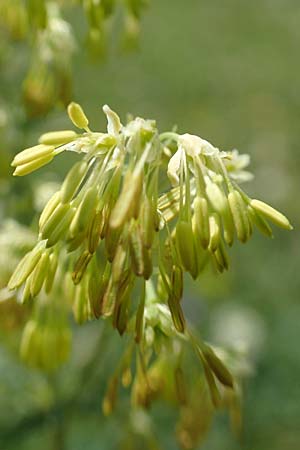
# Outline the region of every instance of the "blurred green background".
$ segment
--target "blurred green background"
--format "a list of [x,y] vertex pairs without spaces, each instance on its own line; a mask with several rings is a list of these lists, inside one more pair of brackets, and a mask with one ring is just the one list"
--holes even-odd
[[[232,264],[230,273],[214,278],[206,277],[195,284],[191,282],[185,292],[186,313],[197,325],[205,338],[217,343],[240,346],[246,340],[253,367],[253,375],[245,382],[244,403],[244,429],[239,440],[230,432],[227,418],[220,413],[202,448],[206,450],[298,450],[300,446],[300,333],[299,270],[300,258],[298,229],[300,210],[298,199],[300,162],[299,143],[300,81],[299,73],[300,5],[297,0],[228,0],[223,2],[214,0],[151,0],[150,7],[144,12],[139,51],[127,54],[121,53],[115,44],[118,34],[118,23],[111,38],[109,53],[105,61],[92,64],[82,46],[86,24],[78,10],[69,17],[76,31],[78,47],[74,60],[74,99],[82,104],[91,119],[93,129],[102,129],[106,124],[100,107],[106,102],[121,115],[124,121],[127,113],[156,119],[160,130],[168,130],[176,123],[180,132],[196,133],[224,150],[234,148],[251,155],[251,167],[256,179],[243,188],[250,194],[268,202],[288,215],[295,228],[291,234],[276,230],[274,241],[256,235],[247,246],[237,246],[231,250]],[[41,447],[45,450],[117,449],[142,448],[137,436],[135,446],[130,446],[129,437],[139,434],[133,429],[127,403],[121,401],[116,415],[108,419],[102,416],[101,403],[106,377],[118,357],[119,337],[104,339],[100,322],[76,327],[72,361],[57,374],[50,377],[23,367],[17,357],[18,326],[24,314],[23,310],[11,311],[12,306],[2,303],[0,307],[0,448],[4,450],[33,450]],[[11,216],[26,224],[30,224],[40,181],[59,182],[70,165],[69,157],[62,156],[45,169],[23,179],[12,179],[9,163],[14,153],[34,143],[41,132],[70,127],[65,112],[58,109],[41,119],[27,120],[20,101],[20,86],[26,70],[28,50],[23,43],[6,48],[0,43],[0,157],[1,225]],[[173,433],[175,411],[159,403],[151,412],[151,425],[162,449],[177,449]],[[2,241],[1,264],[5,266],[5,247]]]

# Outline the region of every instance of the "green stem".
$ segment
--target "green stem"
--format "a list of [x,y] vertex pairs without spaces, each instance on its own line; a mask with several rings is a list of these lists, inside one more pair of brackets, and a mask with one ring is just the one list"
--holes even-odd
[[159,137],[160,141],[169,140],[173,140],[177,142],[179,137],[179,135],[177,133],[173,132],[165,132],[159,135]]

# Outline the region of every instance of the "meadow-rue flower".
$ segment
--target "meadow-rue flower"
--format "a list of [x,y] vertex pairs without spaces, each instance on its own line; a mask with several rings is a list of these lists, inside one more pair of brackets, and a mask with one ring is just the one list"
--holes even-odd
[[[24,292],[34,298],[44,287],[49,294],[60,258],[66,259],[71,266],[73,283],[77,286],[73,309],[79,322],[94,316],[112,316],[114,325],[122,334],[126,329],[132,305],[132,299],[130,293],[139,278],[149,279],[158,274],[163,284],[164,300],[169,306],[176,329],[184,331],[184,319],[176,289],[178,284],[176,272],[187,271],[196,279],[210,262],[220,273],[229,268],[229,259],[226,245],[232,245],[235,234],[241,242],[249,241],[254,226],[268,236],[272,233],[266,218],[283,228],[290,229],[291,225],[283,215],[261,201],[250,199],[237,184],[232,174],[244,168],[249,162],[247,157],[234,152],[222,152],[200,137],[188,134],[165,133],[159,134],[155,122],[137,118],[122,126],[119,116],[106,105],[102,108],[108,120],[107,133],[91,132],[88,127],[89,121],[79,104],[71,103],[68,108],[69,117],[77,127],[85,130],[81,135],[71,130],[47,133],[41,136],[39,145],[25,150],[14,157],[13,164],[16,168],[32,164],[31,169],[38,168],[42,159],[57,156],[62,152],[73,151],[83,155],[81,161],[76,162],[67,175],[59,191],[52,196],[44,208],[39,221],[39,245],[23,259],[10,280],[9,287],[15,289],[22,285],[30,276],[30,285]],[[164,170],[175,187],[166,190],[160,186]],[[166,165],[164,148],[171,138],[175,143]],[[50,263],[55,258],[56,263],[50,271],[52,275],[46,282]],[[134,275],[130,279],[122,276],[130,272]],[[62,254],[63,246],[68,253]],[[98,257],[102,261],[99,268]],[[95,285],[98,278],[99,288]]]
[[[183,448],[190,448],[203,438],[215,410],[224,406],[231,413],[235,427],[240,423],[240,393],[238,377],[225,358],[192,332],[183,312],[184,271],[197,279],[209,264],[219,273],[229,269],[228,247],[237,239],[244,243],[250,240],[254,226],[266,236],[273,236],[268,220],[287,230],[292,228],[286,217],[265,203],[251,198],[237,184],[238,180],[245,181],[245,170],[250,158],[235,152],[223,152],[198,136],[171,132],[159,133],[155,122],[137,118],[124,125],[116,113],[106,105],[103,109],[108,123],[106,132],[94,132],[89,129],[89,121],[80,105],[73,103],[67,108],[71,121],[83,132],[68,130],[46,133],[40,137],[39,144],[16,155],[13,161],[14,175],[22,175],[38,168],[63,152],[76,152],[79,159],[68,172],[60,188],[46,203],[38,221],[39,231],[36,246],[23,257],[10,278],[8,288],[16,291],[21,302],[33,305],[35,313],[25,327],[21,348],[22,358],[31,365],[50,371],[58,367],[67,357],[70,347],[70,334],[66,320],[66,311],[70,307],[78,324],[103,317],[121,336],[126,335],[128,344],[109,382],[102,406],[105,414],[110,414],[116,406],[120,384],[131,390],[131,402],[136,407],[148,408],[158,397],[177,406],[181,412],[177,428],[177,437]],[[198,364],[190,373],[188,369],[191,350],[198,355]],[[195,395],[202,399],[195,403]]]

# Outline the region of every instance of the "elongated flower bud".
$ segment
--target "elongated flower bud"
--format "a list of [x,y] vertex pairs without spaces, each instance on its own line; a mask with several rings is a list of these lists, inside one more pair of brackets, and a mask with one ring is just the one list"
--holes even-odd
[[51,235],[55,229],[60,223],[63,218],[70,208],[70,204],[63,204],[59,203],[54,210],[50,216],[45,222],[41,229],[42,238],[44,239],[48,239]]
[[52,145],[47,145],[41,144],[29,148],[24,150],[16,155],[13,160],[11,164],[14,167],[26,165],[26,164],[34,162],[39,159],[47,157],[52,154],[55,147]]
[[218,271],[222,273],[224,270],[228,270],[229,266],[229,259],[226,251],[225,246],[222,240],[221,239],[219,246],[215,252],[213,254],[215,258],[215,263],[216,261]]
[[104,294],[107,286],[102,283],[100,278],[99,276],[99,280],[96,276],[92,275],[89,279],[88,289],[88,293],[90,305],[90,307],[93,313],[94,317],[98,319],[101,316],[102,312],[102,303]]
[[271,238],[273,237],[273,233],[271,228],[265,219],[258,213],[249,205],[248,204],[248,209],[249,217],[252,222],[258,229],[261,233]]
[[49,218],[53,212],[60,202],[61,198],[61,194],[60,191],[55,192],[46,204],[40,216],[39,220],[39,224],[40,230],[45,224],[45,223]]
[[221,403],[221,396],[212,372],[208,364],[205,359],[202,359],[202,362],[205,376],[209,390],[211,398],[211,400],[215,408],[219,408]]
[[201,349],[205,358],[211,369],[219,381],[225,386],[233,388],[233,377],[227,368],[224,364],[211,348],[206,345]]
[[78,136],[77,133],[72,130],[62,130],[64,131],[60,131],[48,132],[40,136],[39,141],[40,144],[56,146],[62,145],[70,142],[74,140]]
[[30,287],[31,285],[31,281],[32,273],[27,278],[25,282],[24,287],[21,298],[21,303],[24,304],[28,303],[32,298]]
[[172,271],[172,275],[171,279],[172,285],[172,292],[179,303],[181,301],[183,294],[183,273],[181,268],[177,266],[173,266]]
[[210,239],[209,219],[207,199],[200,197],[196,197],[194,201],[194,211],[195,217],[196,231],[199,235],[200,242],[205,250],[208,247]]
[[200,240],[199,234],[198,234],[196,225],[195,214],[192,219],[192,226],[194,238],[195,253],[196,257],[197,267],[197,276],[194,278],[197,278],[207,265],[208,261],[209,252],[203,248],[203,246]]
[[228,199],[229,205],[232,215],[234,224],[238,238],[241,242],[245,243],[248,239],[250,237],[249,220],[247,212],[247,207],[242,198],[240,194],[236,189],[228,194]]
[[93,255],[89,253],[89,251],[88,250],[84,250],[82,254],[79,257],[75,264],[74,270],[72,274],[72,278],[75,285],[80,283],[81,280],[92,257]]
[[90,307],[93,312],[95,317],[98,318],[103,314],[103,308],[104,296],[107,290],[110,278],[111,273],[111,269],[110,264],[107,264],[104,271],[103,275],[98,278],[93,275],[89,278],[88,291],[88,295],[89,299]]
[[48,251],[47,251],[42,254],[42,255],[31,276],[30,290],[32,297],[34,297],[38,295],[38,294],[41,290],[47,275],[47,272],[49,268],[49,255]]
[[128,285],[123,284],[121,288],[118,291],[117,296],[117,300],[114,308],[113,317],[113,325],[118,331],[121,337],[125,331],[127,326],[128,316],[128,312],[130,304],[131,294],[129,286],[128,286],[130,282],[130,278],[128,276]]
[[145,247],[143,247],[143,253],[142,251],[143,261],[143,276],[145,280],[149,280],[152,274],[153,270],[152,255],[152,250]]
[[151,248],[154,239],[155,231],[155,218],[156,212],[154,207],[153,204],[150,199],[146,196],[144,199],[143,203],[142,212],[142,233],[143,245],[148,248]]
[[102,310],[103,316],[108,317],[110,317],[113,313],[117,298],[117,291],[118,287],[113,281],[111,276],[110,278],[103,299],[103,303]]
[[213,252],[216,251],[219,245],[221,237],[221,226],[219,217],[217,213],[214,213],[209,216],[210,237],[209,249]]
[[20,353],[21,359],[22,359],[30,364],[30,362],[35,360],[36,348],[35,333],[36,335],[36,325],[35,321],[31,320],[29,321],[28,321],[24,329],[22,337],[20,349]]
[[293,229],[293,228],[288,219],[281,213],[267,204],[259,200],[252,199],[250,203],[251,207],[257,212],[261,214],[266,218],[270,220],[278,226],[284,229],[289,230]]
[[192,227],[191,223],[183,221],[179,221],[176,226],[176,243],[179,255],[183,266],[185,270],[189,272],[193,275],[197,275],[197,263],[195,253],[193,234]]
[[119,244],[121,233],[122,230],[118,229],[113,229],[109,227],[105,238],[105,247],[108,261],[111,262],[113,261]]
[[73,311],[74,317],[76,321],[78,324],[82,324],[87,321],[90,317],[91,315],[90,306],[86,290],[86,286],[85,283],[83,284],[79,284],[76,286],[74,299],[73,306]]
[[[235,230],[232,215],[228,205],[228,207],[223,213],[221,217],[222,221],[223,229],[223,233],[225,242],[231,247],[234,241],[234,236]],[[228,202],[226,198],[227,204],[229,203]]]
[[40,258],[42,253],[42,249],[41,245],[37,245],[34,249],[25,255],[16,268],[9,281],[7,287],[11,290],[21,286],[28,276],[29,276],[36,266]]
[[45,291],[47,294],[51,292],[56,273],[58,264],[58,257],[56,252],[54,252],[50,254],[49,259],[49,267],[45,281]]
[[71,208],[67,210],[65,214],[61,220],[54,229],[49,236],[47,242],[46,247],[49,248],[53,246],[60,240],[66,239],[67,231],[73,218],[75,214],[75,208]]
[[85,193],[83,198],[75,214],[70,227],[70,233],[72,237],[81,232],[87,231],[88,225],[93,218],[97,204],[97,186],[93,186],[88,188]]
[[116,252],[114,259],[112,263],[112,279],[114,283],[119,284],[121,280],[124,275],[125,261],[126,263],[127,253],[127,246],[125,249],[125,246],[121,243],[119,243]]
[[88,130],[88,126],[89,122],[82,108],[78,103],[73,102],[69,104],[68,109],[68,113],[69,117],[75,126],[81,129],[83,129]]
[[98,211],[95,215],[91,222],[91,223],[88,234],[88,248],[90,253],[94,253],[96,250],[98,246],[102,229],[103,225],[103,215],[101,211]]
[[207,184],[206,189],[206,193],[209,200],[214,210],[220,214],[221,215],[223,215],[226,210],[228,209],[228,205],[227,200],[225,195],[218,185],[214,183],[208,179],[206,179]]
[[143,250],[143,245],[139,229],[133,221],[132,223],[129,236],[129,246],[131,259],[132,269],[137,276],[142,276],[144,271]]
[[67,241],[67,252],[70,253],[78,249],[83,242],[86,237],[86,233],[85,232],[81,232],[76,235],[77,236],[71,237],[68,232]]
[[20,165],[18,165],[13,173],[14,176],[23,176],[28,174],[42,167],[52,161],[54,154],[52,153],[53,154],[46,155],[44,156],[27,163]]
[[175,296],[171,293],[171,295],[169,295],[168,301],[168,305],[170,310],[173,322],[176,329],[179,333],[184,333],[185,329],[185,320],[183,312],[179,302]]
[[110,228],[118,228],[122,226],[129,219],[133,216],[136,209],[135,205],[140,202],[140,197],[142,188],[143,178],[142,174],[135,175],[133,174],[124,185],[121,193],[112,211],[110,218]]
[[86,161],[79,161],[72,167],[65,179],[62,185],[61,190],[61,202],[66,203],[70,201],[78,189],[87,171],[88,165]]

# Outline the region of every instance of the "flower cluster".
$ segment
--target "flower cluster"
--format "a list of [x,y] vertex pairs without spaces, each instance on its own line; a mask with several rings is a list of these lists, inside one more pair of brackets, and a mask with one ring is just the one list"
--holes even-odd
[[[70,170],[59,189],[47,202],[39,218],[38,242],[21,260],[10,279],[8,288],[17,291],[21,302],[35,305],[37,313],[24,331],[21,356],[31,364],[50,370],[58,366],[65,358],[69,348],[69,332],[64,319],[56,323],[54,319],[59,303],[62,310],[71,305],[75,319],[80,324],[90,319],[104,317],[129,343],[109,383],[103,405],[104,413],[109,414],[115,406],[120,379],[124,386],[130,386],[133,406],[147,408],[158,396],[180,405],[181,421],[178,427],[178,438],[184,448],[191,448],[202,429],[192,417],[203,407],[209,420],[203,423],[203,431],[208,427],[214,408],[225,406],[231,411],[233,422],[239,423],[238,404],[239,385],[237,373],[228,370],[223,360],[186,325],[182,304],[185,271],[197,280],[207,265],[221,273],[229,267],[228,249],[237,240],[244,243],[249,240],[255,227],[265,235],[272,237],[271,222],[284,229],[292,228],[285,216],[262,201],[250,198],[237,184],[252,177],[245,169],[250,158],[235,151],[224,152],[197,136],[171,132],[159,133],[155,121],[135,118],[124,126],[115,112],[105,105],[103,110],[107,118],[107,132],[90,131],[89,121],[79,104],[71,103],[67,109],[71,121],[81,131],[65,130],[42,134],[38,144],[17,154],[12,163],[15,176],[23,176],[47,164],[60,153],[70,151],[78,153],[81,157]],[[200,362],[195,373],[190,373],[184,361],[190,349],[196,354]],[[194,402],[194,388],[203,400],[202,406]],[[188,381],[196,376],[201,381],[196,387]],[[56,349],[61,346],[65,349],[62,356]],[[133,361],[137,362],[132,376]],[[60,293],[55,291],[57,285],[61,287]],[[35,350],[30,352],[31,343]]]
[[[103,108],[108,120],[107,133],[90,132],[88,119],[79,104],[71,103],[68,108],[70,119],[83,133],[79,134],[71,130],[46,133],[40,137],[39,144],[16,155],[12,163],[15,168],[14,175],[22,176],[46,164],[63,151],[76,151],[84,156],[72,167],[59,190],[50,198],[39,219],[39,235],[37,244],[20,262],[9,282],[9,289],[16,289],[25,283],[23,301],[36,297],[43,287],[46,293],[50,293],[59,261],[74,286],[74,312],[80,322],[91,317],[109,316],[121,335],[125,331],[131,312],[139,310],[138,305],[133,305],[134,288],[139,280],[139,290],[150,277],[157,287],[159,298],[169,306],[176,329],[184,333],[185,323],[181,307],[183,288],[183,273],[188,271],[195,280],[207,265],[212,264],[220,273],[229,268],[228,249],[236,238],[244,243],[250,239],[254,225],[267,236],[273,236],[268,220],[285,229],[292,229],[286,217],[262,201],[249,198],[236,182],[240,168],[240,158],[236,153],[222,152],[200,137],[187,134],[158,133],[155,122],[138,118],[123,126],[118,116],[106,104]],[[174,187],[162,192],[161,186],[166,180],[163,174],[166,165],[169,178]],[[170,141],[174,141],[176,148],[174,155],[170,149]]]

